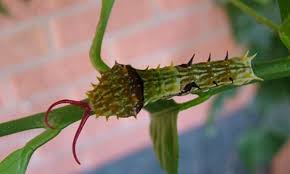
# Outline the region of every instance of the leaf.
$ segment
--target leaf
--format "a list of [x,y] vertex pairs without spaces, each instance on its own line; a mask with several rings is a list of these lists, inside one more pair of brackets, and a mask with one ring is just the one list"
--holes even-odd
[[278,0],[279,8],[280,8],[280,12],[282,20],[283,21],[285,20],[290,13],[290,1],[288,0]]
[[[34,151],[41,146],[47,142],[55,137],[62,129],[81,118],[83,111],[81,108],[74,106],[69,105],[64,107],[58,108],[54,110],[50,113],[50,122],[52,122],[56,129],[48,129],[39,135],[28,142],[24,147],[13,152],[0,163],[0,174],[24,174],[30,159]],[[45,128],[44,123],[44,113],[39,113],[34,115],[20,119],[0,124],[0,130],[4,129],[8,129],[8,131],[0,131],[0,136],[2,136],[20,131],[36,128],[40,128],[41,127]]]
[[[280,38],[284,44],[288,49],[290,52],[290,14],[289,12],[288,16],[283,22],[280,28],[279,34]],[[289,4],[290,6],[290,3]]]
[[0,173],[3,174],[25,174],[26,169],[30,159],[34,151],[39,147],[56,136],[61,131],[59,130],[47,130],[34,138],[30,141],[22,148],[15,151],[5,158],[0,164]]
[[[277,58],[287,55],[287,50],[281,41],[278,35],[272,32],[262,25],[258,24],[252,17],[240,11],[235,7],[229,3],[226,7],[227,12],[229,15],[231,22],[232,29],[235,35],[236,40],[241,44],[243,44],[249,48],[251,52],[258,53],[257,59],[263,59],[263,60],[275,57]],[[255,1],[251,0],[244,0],[243,2],[247,4],[251,7],[255,9],[258,13],[275,22],[275,23],[279,23],[280,21],[279,9],[275,2],[271,0],[268,4],[263,5],[255,3]]]
[[159,112],[167,108],[177,106],[179,105],[172,100],[162,100],[148,106],[147,105],[147,109],[150,113],[151,117],[150,129],[150,133],[153,144],[154,151],[159,160],[161,167],[166,170],[168,174],[178,174],[178,164],[179,152],[178,141],[177,122],[178,110],[170,110],[166,112]]
[[258,167],[261,167],[266,165],[271,161],[273,157],[279,150],[283,145],[286,142],[287,138],[271,132],[264,129],[258,128],[260,129],[254,129],[250,131],[241,139],[239,149],[240,156],[241,158],[249,169],[253,171]]

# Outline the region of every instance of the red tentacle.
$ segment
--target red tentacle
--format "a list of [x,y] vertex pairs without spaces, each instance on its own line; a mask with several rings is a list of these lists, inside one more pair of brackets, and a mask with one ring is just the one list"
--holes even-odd
[[66,103],[78,106],[84,109],[85,109],[79,126],[74,137],[74,139],[72,145],[72,150],[74,158],[79,165],[80,163],[80,162],[77,157],[76,152],[76,143],[81,132],[86,122],[90,115],[91,110],[92,111],[88,103],[87,102],[71,100],[67,99],[63,99],[63,100],[58,101],[52,104],[48,109],[45,114],[45,124],[50,128],[54,129],[55,128],[51,125],[49,123],[48,115],[51,111],[53,107],[59,104],[63,104]]
[[83,127],[85,124],[90,115],[91,109],[89,108],[87,108],[84,113],[82,117],[81,121],[77,130],[75,134],[74,139],[72,145],[72,150],[75,161],[80,165],[81,164],[76,154],[76,144],[79,136],[83,128]]
[[45,114],[45,123],[47,126],[48,127],[52,129],[53,129],[55,128],[51,125],[50,125],[49,121],[48,116],[51,111],[53,107],[59,104],[63,104],[66,103],[74,105],[79,106],[85,109],[89,107],[88,103],[82,101],[78,101],[66,99],[65,99],[58,101],[52,104],[48,109]]

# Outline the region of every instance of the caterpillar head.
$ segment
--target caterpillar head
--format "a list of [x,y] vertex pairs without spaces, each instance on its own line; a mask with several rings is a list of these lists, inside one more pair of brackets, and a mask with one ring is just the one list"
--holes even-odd
[[143,82],[137,73],[136,70],[129,65],[123,65],[117,63],[108,71],[102,74],[101,78],[99,78],[99,84],[97,85],[92,84],[93,88],[91,91],[87,92],[88,101],[78,101],[66,99],[61,100],[54,103],[49,107],[45,115],[45,122],[48,127],[53,129],[54,127],[50,124],[48,119],[48,115],[54,106],[61,104],[66,103],[78,106],[84,109],[84,112],[80,123],[73,140],[72,147],[73,155],[76,162],[80,165],[80,162],[76,154],[76,143],[84,125],[93,111],[97,116],[106,116],[107,120],[111,116],[116,115],[118,119],[120,117],[125,117],[136,116],[142,108],[144,103],[143,88]]
[[137,73],[136,70],[129,65],[123,65],[116,63],[111,70],[104,73],[99,80],[99,85],[93,85],[93,89],[87,93],[90,105],[93,110],[97,116],[105,116],[108,118],[111,116],[116,115],[118,119],[120,117],[125,117],[136,116],[142,108],[144,103],[143,86],[143,82]]

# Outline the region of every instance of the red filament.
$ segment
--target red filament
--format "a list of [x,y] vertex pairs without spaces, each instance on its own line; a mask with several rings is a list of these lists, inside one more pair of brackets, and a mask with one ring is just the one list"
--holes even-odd
[[83,113],[81,121],[77,130],[74,137],[72,145],[72,150],[75,161],[79,164],[81,164],[76,154],[76,144],[79,136],[86,122],[89,117],[92,110],[91,109],[88,103],[83,101],[78,101],[66,99],[64,99],[59,101],[58,101],[52,104],[48,109],[45,114],[45,123],[49,128],[54,129],[54,128],[49,122],[48,115],[51,111],[54,106],[61,104],[67,103],[73,105],[78,106],[84,109],[84,113]]

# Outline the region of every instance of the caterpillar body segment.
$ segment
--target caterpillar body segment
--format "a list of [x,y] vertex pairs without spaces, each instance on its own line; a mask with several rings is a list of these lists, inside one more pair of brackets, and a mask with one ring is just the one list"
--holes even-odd
[[97,85],[92,84],[93,89],[87,92],[88,102],[69,100],[60,100],[50,106],[45,115],[45,122],[48,127],[53,128],[53,126],[48,123],[48,114],[55,105],[63,103],[67,103],[82,107],[85,111],[80,124],[75,135],[72,147],[74,158],[80,164],[76,154],[75,146],[81,131],[91,112],[94,112],[97,117],[104,116],[108,119],[110,116],[125,117],[136,116],[142,108],[148,104],[161,99],[168,99],[174,96],[178,96],[203,92],[213,89],[228,85],[235,85],[237,86],[249,83],[254,80],[260,81],[264,80],[254,74],[251,61],[256,55],[248,56],[248,53],[241,57],[229,58],[227,52],[225,60],[211,61],[211,57],[210,55],[207,62],[193,64],[193,56],[188,63],[175,66],[172,65],[161,68],[159,66],[155,69],[148,69],[142,70],[136,69],[129,65],[124,65],[116,63],[110,70],[102,74]]
[[136,116],[143,106],[144,100],[144,96],[143,81],[140,77],[135,69],[129,65],[123,65],[116,63],[115,64],[110,71],[105,72],[99,80],[99,85],[93,85],[93,89],[87,93],[88,98],[90,106],[97,116],[106,116],[107,118],[114,115],[118,117],[123,117]]

